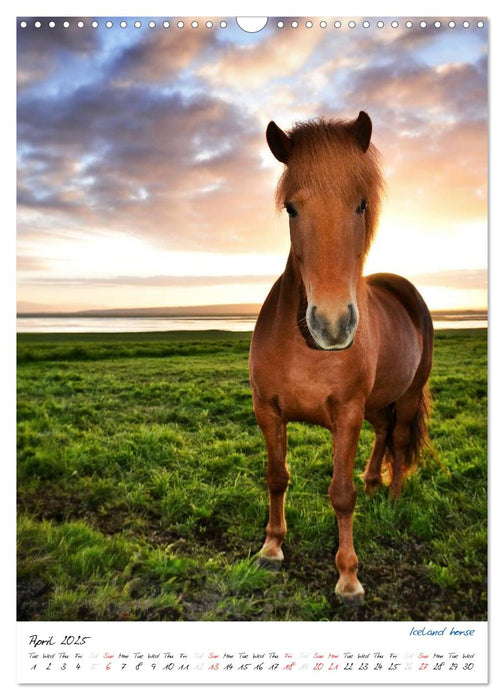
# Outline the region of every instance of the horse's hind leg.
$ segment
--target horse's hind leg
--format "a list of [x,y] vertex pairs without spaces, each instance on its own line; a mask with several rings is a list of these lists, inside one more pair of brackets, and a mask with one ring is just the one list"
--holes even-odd
[[365,493],[372,496],[380,487],[382,482],[381,473],[382,462],[387,448],[387,444],[391,426],[391,412],[389,408],[386,408],[366,415],[366,419],[371,423],[375,432],[375,440],[372,453],[367,463],[363,476],[365,483]]
[[256,418],[266,442],[268,463],[267,470],[267,481],[269,493],[269,518],[266,530],[266,538],[260,553],[258,565],[270,568],[279,568],[284,558],[281,546],[287,530],[284,512],[285,493],[289,482],[289,474],[286,463],[287,440],[286,435],[286,423],[282,421],[277,411],[270,405],[256,402],[255,407]]

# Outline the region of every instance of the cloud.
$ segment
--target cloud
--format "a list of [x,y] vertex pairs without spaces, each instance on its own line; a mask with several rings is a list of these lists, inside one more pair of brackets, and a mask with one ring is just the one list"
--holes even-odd
[[[95,31],[84,30],[76,25],[81,18],[77,17],[65,18],[58,18],[54,28],[49,27],[47,17],[23,18],[19,17],[17,33],[17,71],[18,89],[22,90],[31,87],[36,86],[58,68],[63,57],[74,56],[89,56],[99,50],[99,37]],[[21,29],[21,22],[24,18],[28,25]],[[62,25],[66,19],[69,23],[69,28]],[[41,22],[40,28],[35,27],[36,20]]]
[[105,84],[84,87],[67,97],[40,100],[31,95],[19,100],[19,131],[22,168],[20,172],[18,202],[21,208],[58,211],[67,226],[102,226],[156,240],[158,244],[177,248],[250,249],[267,245],[268,231],[260,223],[273,218],[273,187],[265,177],[261,154],[264,141],[262,130],[254,120],[246,120],[237,108],[228,102],[199,92],[188,97],[179,92],[163,94],[143,84],[112,89]]
[[276,29],[269,33],[263,33],[265,38],[254,43],[224,46],[215,59],[199,68],[197,74],[214,85],[234,88],[241,91],[247,91],[261,87],[272,80],[272,76],[276,80],[292,76],[302,69],[311,56],[317,46],[323,39],[323,35],[315,31],[311,32],[298,31],[286,26],[283,30]]
[[[159,287],[165,288],[174,287],[205,287],[235,285],[256,285],[273,284],[278,275],[270,274],[251,274],[231,275],[212,275],[184,276],[168,275],[140,276],[128,275],[104,277],[47,277],[31,278],[30,283],[45,286],[54,286],[77,287],[89,285],[104,287],[114,286]],[[487,270],[483,269],[467,270],[441,270],[433,272],[413,273],[409,277],[415,284],[420,285],[464,289],[485,289],[487,285]],[[21,262],[22,269],[31,270],[38,270],[37,266],[25,265]]]
[[463,220],[485,219],[487,211],[486,184],[486,165],[487,131],[486,121],[481,120],[476,122],[462,121],[447,125],[428,126],[425,122],[415,132],[398,135],[385,132],[383,152],[387,175],[388,201],[393,205],[396,218],[402,218],[406,221],[413,219],[417,226],[422,220],[428,229],[434,220],[438,226],[449,226]]
[[[28,58],[34,60],[47,53],[54,54],[62,50],[70,51],[74,54],[88,54],[99,49],[100,41],[99,34],[94,29],[78,27],[78,21],[84,21],[89,25],[89,19],[84,17],[73,16],[69,17],[58,17],[54,27],[49,26],[47,17],[17,17],[17,33],[18,65]],[[25,28],[21,27],[22,20],[28,24]],[[63,22],[68,22],[69,26],[65,27]],[[40,21],[41,27],[34,26]]]
[[17,255],[16,265],[18,272],[39,272],[44,270],[47,268],[47,264],[45,260],[31,256],[25,255]]
[[271,284],[275,281],[276,275],[252,275],[232,275],[226,276],[218,275],[196,276],[172,276],[160,275],[148,277],[128,276],[85,278],[70,278],[66,277],[50,278],[45,277],[37,278],[32,278],[31,282],[35,284],[55,286],[83,286],[91,284],[98,286],[109,286],[170,287],[201,287],[231,285],[257,285]]
[[421,285],[452,288],[468,290],[479,289],[485,289],[487,286],[487,271],[483,269],[475,270],[444,270],[433,272],[421,273],[417,273],[410,276],[412,281],[416,284]]
[[162,85],[186,68],[197,59],[201,59],[206,50],[216,49],[217,45],[216,31],[195,31],[172,28],[171,30],[150,31],[146,34],[141,35],[141,39],[125,49],[117,58],[110,69],[110,73],[113,80],[124,80],[128,84],[140,81]]
[[390,106],[386,113],[401,112],[403,117],[411,111],[421,117],[426,114],[436,120],[436,115],[449,116],[455,119],[470,115],[474,118],[475,108],[479,115],[486,114],[486,73],[482,64],[449,63],[440,65],[434,68],[423,65],[410,58],[397,64],[389,64],[385,66],[368,67],[354,76],[354,88],[363,103]]

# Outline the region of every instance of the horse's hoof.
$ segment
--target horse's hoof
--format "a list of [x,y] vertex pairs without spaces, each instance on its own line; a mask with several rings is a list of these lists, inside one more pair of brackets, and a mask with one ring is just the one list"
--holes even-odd
[[357,607],[361,605],[364,601],[364,593],[357,593],[352,595],[346,596],[340,596],[343,603],[350,607]]
[[367,481],[365,484],[365,494],[368,496],[374,496],[379,490],[381,486],[381,482],[379,481]]
[[256,565],[260,568],[266,569],[272,571],[279,571],[281,568],[284,559],[278,558],[273,558],[262,555],[260,555],[256,561]]
[[351,588],[348,586],[340,586],[340,580],[336,585],[335,592],[344,604],[354,607],[358,606],[364,602],[364,597],[365,593],[363,588],[359,581],[358,583]]
[[402,490],[402,484],[398,485],[392,485],[390,489],[390,496],[391,500],[395,501],[396,500],[400,497]]

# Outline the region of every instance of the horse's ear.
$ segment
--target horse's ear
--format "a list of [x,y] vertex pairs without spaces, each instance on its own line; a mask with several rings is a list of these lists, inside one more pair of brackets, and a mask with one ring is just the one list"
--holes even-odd
[[281,162],[287,164],[292,147],[292,143],[289,137],[272,121],[268,125],[266,132],[266,138],[270,149],[275,158]]
[[368,114],[364,111],[360,111],[358,116],[352,126],[353,131],[358,144],[364,153],[367,151],[370,143],[372,130],[372,123]]

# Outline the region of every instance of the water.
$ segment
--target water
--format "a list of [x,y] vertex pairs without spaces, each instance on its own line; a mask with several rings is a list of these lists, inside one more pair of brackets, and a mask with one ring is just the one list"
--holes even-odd
[[[211,317],[183,317],[177,318],[155,317],[127,317],[105,318],[61,317],[45,317],[41,318],[25,317],[17,319],[17,331],[21,333],[97,333],[140,332],[184,330],[215,330],[238,331],[252,331],[255,324],[255,318],[248,316],[215,316]],[[487,328],[487,322],[478,315],[475,319],[464,316],[457,318],[434,320],[435,329],[454,329]]]
[[17,333],[100,333],[168,331],[205,330],[252,331],[255,324],[255,317],[230,316],[222,317],[216,316],[214,317],[183,317],[177,318],[155,317],[116,317],[112,318],[52,317],[35,318],[31,317],[17,318]]

